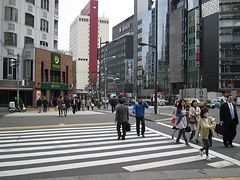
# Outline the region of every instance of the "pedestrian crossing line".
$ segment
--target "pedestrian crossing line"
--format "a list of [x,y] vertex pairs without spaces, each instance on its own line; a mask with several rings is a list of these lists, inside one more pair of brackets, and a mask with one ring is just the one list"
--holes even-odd
[[[150,169],[163,167],[168,166],[174,165],[187,163],[192,162],[203,160],[205,158],[199,156],[192,156],[180,158],[167,160],[155,162],[149,163],[135,165],[122,167],[125,169],[130,172],[134,172],[137,171]],[[168,156],[170,156],[172,152],[170,152],[169,151]],[[215,158],[214,156],[210,156],[211,158]]]
[[[20,143],[6,144],[1,144],[1,148],[6,148],[13,147],[15,148],[21,146],[29,146],[44,145],[51,144],[49,145],[68,143],[80,143],[96,141],[102,141],[103,139],[102,137],[98,137],[100,138],[93,138],[83,139],[69,140],[53,141],[37,142]],[[104,140],[111,140],[116,139],[117,135],[114,136],[106,137],[105,138],[104,136]],[[158,135],[154,134],[148,134],[147,137],[159,137]],[[134,135],[132,136],[128,136],[125,138],[139,138],[138,136]]]
[[230,162],[223,160],[225,161],[222,161],[206,164],[212,167],[219,168],[228,167],[234,165],[234,164]]
[[77,153],[93,151],[107,150],[111,150],[121,148],[139,147],[146,146],[154,145],[167,144],[173,142],[170,140],[166,140],[162,141],[157,141],[140,143],[136,142],[137,143],[126,144],[112,145],[106,146],[102,146],[97,148],[95,147],[80,149],[75,149],[59,150],[51,151],[33,152],[24,153],[1,155],[1,159],[18,158],[42,156],[53,155],[61,155],[73,153]]
[[[123,163],[126,162],[137,161],[151,159],[169,156],[165,152],[163,153],[155,153],[143,155],[130,156],[126,157],[116,158],[101,160],[90,161],[86,162],[74,163],[49,166],[39,167],[30,168],[26,168],[20,169],[20,168],[13,170],[9,170],[1,171],[0,176],[1,177],[16,176],[20,175],[24,175],[38,173],[50,172],[57,171],[65,170],[82,168],[86,168],[90,167],[106,165]],[[196,162],[196,159],[203,159],[198,156],[194,156]],[[190,150],[189,148],[188,150],[183,150],[181,153],[182,155],[184,151],[189,152]],[[179,154],[179,150],[174,152],[176,152],[176,154]],[[194,151],[193,149],[190,151]]]
[[[60,162],[74,160],[81,160],[91,158],[96,158],[112,156],[119,155],[124,155],[128,154],[129,155],[138,152],[138,153],[145,152],[163,150],[169,150],[171,149],[185,147],[184,145],[170,145],[168,146],[162,146],[148,147],[124,150],[107,152],[94,153],[90,154],[76,155],[64,156],[60,157],[46,158],[38,159],[24,160],[14,161],[4,162],[0,162],[0,167],[20,166],[27,165],[39,164],[46,163]],[[171,156],[176,155],[184,154],[188,154],[198,152],[194,149],[186,149],[188,150],[183,150],[171,151],[171,153],[167,152],[166,151],[166,156],[170,154]]]
[[[91,146],[102,145],[109,144],[107,145],[114,144],[121,144],[122,142],[123,141],[118,141],[114,140],[112,141],[103,141],[91,142],[78,144],[77,142],[71,142],[75,144],[68,144],[64,143],[64,145],[43,146],[39,146],[35,147],[36,146],[30,147],[16,148],[15,146],[9,147],[5,149],[0,149],[0,153],[7,152],[19,152],[23,151],[25,152],[30,151],[43,150],[47,150],[65,148],[71,148]],[[165,139],[167,138],[158,136],[156,137],[153,136],[149,137],[150,136],[143,138],[139,138],[137,141],[140,143],[151,140],[151,141],[167,140]],[[127,143],[136,142],[137,135],[133,136],[127,136]],[[133,138],[134,139],[129,139],[129,138]]]

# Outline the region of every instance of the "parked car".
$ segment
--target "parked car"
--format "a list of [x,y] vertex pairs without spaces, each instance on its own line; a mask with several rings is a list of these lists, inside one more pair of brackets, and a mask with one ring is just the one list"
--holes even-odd
[[[107,96],[106,98],[106,104],[110,103],[109,102],[109,98]],[[102,103],[105,104],[105,97],[102,97]]]
[[130,98],[126,98],[124,102],[124,104],[128,106],[128,105],[131,106],[132,104],[132,99]]
[[215,107],[215,103],[212,102],[214,101],[208,100],[206,104],[206,108],[207,107],[214,109]]
[[204,102],[200,102],[197,98],[184,98],[184,99],[186,103],[186,107],[189,108],[191,107],[191,104],[193,100],[197,100],[199,108],[200,107],[205,107],[205,103]]
[[214,106],[220,108],[221,105],[227,101],[223,99],[213,99],[213,101],[212,102],[216,105]]

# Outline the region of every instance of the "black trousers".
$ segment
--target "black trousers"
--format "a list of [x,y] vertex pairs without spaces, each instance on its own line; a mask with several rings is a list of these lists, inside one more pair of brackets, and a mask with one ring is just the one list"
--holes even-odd
[[145,121],[144,117],[136,117],[136,126],[137,134],[140,134],[140,122],[142,127],[141,128],[141,134],[143,135],[145,131]]
[[183,138],[187,146],[188,143],[185,133],[186,132],[184,128],[182,129],[180,129],[180,133],[179,133],[177,138],[176,141],[176,142],[180,142],[179,141],[182,135],[183,137]]
[[112,113],[115,112],[116,108],[116,106],[114,105],[112,105]]
[[232,126],[227,126],[227,130],[224,132],[223,137],[223,141],[224,145],[231,145],[233,140],[235,137],[237,132],[236,130],[237,126],[235,125],[230,125]]
[[76,111],[76,105],[74,105],[72,106],[73,112],[74,115]]
[[122,130],[123,134],[122,137],[125,138],[126,134],[126,128],[127,122],[118,122],[117,125],[117,129],[118,137],[122,136],[121,135],[121,129],[120,131],[121,127],[122,125]]

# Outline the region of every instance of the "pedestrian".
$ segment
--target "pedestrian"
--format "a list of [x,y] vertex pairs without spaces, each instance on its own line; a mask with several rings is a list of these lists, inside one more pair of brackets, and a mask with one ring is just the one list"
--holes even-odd
[[43,112],[46,112],[47,114],[48,101],[47,102],[46,97],[44,97],[43,104]]
[[208,116],[208,109],[206,108],[202,108],[201,110],[200,119],[198,123],[197,129],[196,132],[195,139],[198,139],[199,135],[199,131],[200,132],[202,140],[204,147],[199,150],[200,154],[200,156],[203,156],[203,152],[205,149],[206,155],[206,159],[207,161],[211,161],[211,158],[209,156],[209,149],[212,145],[212,139],[214,136],[214,129],[216,125],[216,124],[212,117]]
[[64,102],[61,95],[60,95],[57,102],[58,102],[59,118],[60,117],[62,117],[63,111],[63,107],[62,107],[64,103]]
[[[191,133],[189,138],[189,142],[193,142],[193,138],[195,137],[197,125],[199,120],[201,111],[200,107],[198,107],[198,103],[197,100],[193,100],[191,104],[191,106],[189,112],[190,120],[192,117],[192,119],[197,121],[194,123],[189,123],[189,125],[191,129]],[[199,141],[200,140],[196,139],[196,143],[199,143]]]
[[40,98],[37,100],[37,105],[38,113],[41,113],[41,110],[42,102]]
[[116,100],[116,96],[113,96],[113,99],[111,101],[112,113],[114,113],[116,109],[117,101]]
[[232,143],[237,133],[237,126],[239,123],[236,106],[237,105],[233,104],[233,99],[232,95],[228,95],[230,96],[227,96],[227,102],[221,105],[220,110],[220,122],[226,129],[226,130],[223,135],[223,143],[225,147],[227,147],[229,146],[233,148],[234,147]]
[[69,99],[66,95],[64,98],[64,103],[66,107],[64,111],[65,117],[67,116],[68,110],[70,106],[69,103]]
[[76,111],[81,111],[81,100],[79,96],[77,99],[77,106]]
[[74,115],[76,112],[76,103],[77,105],[76,97],[74,97],[71,102],[73,113]]
[[174,130],[172,134],[172,139],[174,139],[175,134],[178,130],[178,135],[179,133],[181,131],[176,128],[176,124],[178,117],[176,116],[177,110],[178,104],[179,106],[179,102],[178,100],[175,104],[175,105],[172,111],[172,116],[173,120],[172,118],[173,128],[171,129],[175,129]]
[[122,140],[125,140],[126,132],[126,126],[129,121],[129,111],[128,107],[127,107],[122,103],[124,102],[122,99],[118,102],[121,104],[117,106],[116,111],[115,120],[115,124],[117,124],[117,128],[118,138],[119,140],[121,137],[121,127],[122,125]]
[[140,136],[140,121],[141,123],[141,133],[142,137],[145,137],[144,132],[145,134],[145,117],[144,119],[145,113],[145,109],[150,107],[149,106],[146,102],[143,101],[142,97],[139,97],[138,100],[138,102],[136,102],[133,108],[133,114],[137,115],[136,116],[136,125],[137,135]]
[[94,110],[94,100],[93,98],[91,103],[92,111]]
[[89,111],[91,105],[91,101],[88,97],[86,104],[87,110]]
[[185,141],[186,146],[189,146],[185,133],[185,129],[187,126],[187,113],[185,104],[186,104],[184,100],[183,99],[179,101],[179,105],[178,106],[176,115],[178,118],[176,125],[176,129],[177,127],[180,131],[176,140],[176,143],[179,143],[181,137],[183,134],[183,137]]
[[85,111],[85,104],[86,102],[84,97],[81,102],[82,107],[82,111]]
[[101,98],[98,98],[98,102],[97,103],[99,110],[101,109],[102,105]]
[[64,102],[63,100],[62,108],[65,118],[67,116],[66,111],[67,111],[66,108],[67,110],[66,105]]

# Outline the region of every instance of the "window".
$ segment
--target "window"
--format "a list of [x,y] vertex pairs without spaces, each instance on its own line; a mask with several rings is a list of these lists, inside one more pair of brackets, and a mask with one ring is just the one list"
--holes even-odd
[[44,77],[44,81],[47,82],[48,82],[48,69],[45,69]]
[[43,19],[41,19],[40,30],[43,31],[48,32],[48,21],[47,21]]
[[10,7],[5,7],[5,20],[7,21],[11,21],[18,22],[18,10],[14,8]]
[[26,0],[26,2],[30,3],[34,5],[35,5],[35,0]]
[[9,79],[16,80],[16,68],[10,66],[10,58],[4,58],[3,61],[3,72],[2,70],[3,74],[3,79]]
[[60,71],[56,71],[50,70],[50,81],[53,82],[60,83],[61,77],[61,72]]
[[49,11],[49,0],[41,0],[41,8],[46,10]]
[[7,45],[13,46],[17,46],[17,34],[8,32],[4,32],[4,44]]
[[34,39],[30,37],[25,37],[25,45],[28,44],[34,44]]
[[24,78],[31,80],[33,80],[33,61],[31,60],[24,60],[23,62],[24,68],[23,66],[24,70],[23,68],[24,72]]
[[62,72],[62,83],[65,83],[66,81],[66,75],[65,77],[66,73],[64,72]]
[[25,25],[29,26],[34,27],[34,16],[30,14],[26,13],[25,14]]
[[48,47],[48,43],[44,41],[40,41],[40,45]]

